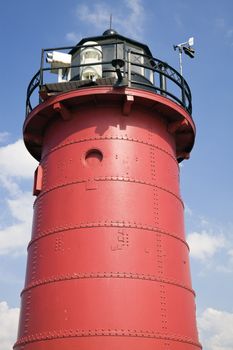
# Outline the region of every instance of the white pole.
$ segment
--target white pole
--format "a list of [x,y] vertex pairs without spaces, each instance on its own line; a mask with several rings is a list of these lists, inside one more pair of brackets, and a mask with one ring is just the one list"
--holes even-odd
[[179,57],[180,71],[181,76],[183,76],[182,61],[182,49],[183,48],[179,47]]

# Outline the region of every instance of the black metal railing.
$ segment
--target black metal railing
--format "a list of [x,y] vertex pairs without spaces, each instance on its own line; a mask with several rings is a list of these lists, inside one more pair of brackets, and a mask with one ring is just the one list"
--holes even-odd
[[[40,93],[43,86],[51,83],[51,69],[46,62],[45,53],[53,51],[80,52],[80,50],[89,47],[101,46],[102,48],[110,45],[115,47],[114,54],[110,60],[102,56],[101,62],[90,63],[86,64],[71,64],[68,68],[72,74],[75,70],[77,73],[81,69],[90,66],[102,66],[102,70],[106,79],[109,76],[114,76],[119,79],[119,74],[121,74],[124,82],[124,86],[149,90],[172,100],[182,106],[191,116],[192,110],[192,98],[190,89],[186,81],[181,74],[165,62],[153,57],[145,55],[138,51],[129,48],[125,42],[113,42],[90,45],[43,49],[41,56],[41,65],[39,70],[31,80],[27,89],[26,104],[26,116],[31,112],[34,107],[32,105],[32,97],[37,88]],[[112,63],[117,60],[122,62],[122,67],[117,72]],[[76,81],[80,80],[80,75],[74,75],[70,81]],[[123,85],[116,82],[112,84],[116,87]],[[39,103],[44,102],[39,94]],[[63,65],[55,69],[64,69]],[[121,50],[119,50],[119,45],[121,45]],[[80,88],[86,85],[84,83]]]

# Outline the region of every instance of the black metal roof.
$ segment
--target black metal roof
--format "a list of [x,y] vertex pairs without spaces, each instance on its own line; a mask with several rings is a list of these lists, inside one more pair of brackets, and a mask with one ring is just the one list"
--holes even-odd
[[[115,41],[124,41],[133,45],[139,47],[143,49],[146,55],[151,56],[152,56],[152,54],[148,46],[135,40],[129,38],[119,34],[114,30],[112,29],[107,29],[103,34],[103,35],[92,37],[83,38],[76,46],[80,46],[84,44],[85,42],[89,41],[93,41],[97,42],[102,41],[102,42],[106,40],[106,41],[111,39]],[[70,52],[70,54],[72,54],[76,51],[74,47]]]

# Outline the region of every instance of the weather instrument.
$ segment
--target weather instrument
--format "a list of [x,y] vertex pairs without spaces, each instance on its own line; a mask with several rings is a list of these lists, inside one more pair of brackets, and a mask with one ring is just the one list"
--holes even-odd
[[182,53],[184,52],[185,54],[191,58],[194,58],[195,52],[194,48],[191,47],[194,45],[194,37],[190,37],[187,42],[181,43],[177,45],[173,45],[174,50],[178,50],[179,54],[179,58],[180,74],[183,75],[182,57]]

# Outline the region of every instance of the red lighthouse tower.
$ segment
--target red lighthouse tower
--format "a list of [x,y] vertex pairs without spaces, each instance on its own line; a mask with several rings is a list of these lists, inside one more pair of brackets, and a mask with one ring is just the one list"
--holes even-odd
[[[191,92],[184,78],[174,69],[166,63],[153,57],[147,46],[125,37],[112,30],[107,30],[103,35],[84,39],[75,47],[42,50],[41,67],[29,85],[27,99],[27,113],[24,125],[24,138],[27,149],[40,163],[35,173],[34,190],[35,199],[32,236],[28,246],[28,259],[25,286],[21,294],[22,301],[17,343],[13,346],[15,350],[165,350],[196,350],[201,348],[197,334],[195,312],[195,294],[191,285],[189,263],[189,249],[185,239],[183,213],[184,208],[179,189],[179,162],[188,158],[194,142],[195,128],[191,115]],[[40,102],[34,109],[31,105],[32,93],[39,88]]]

